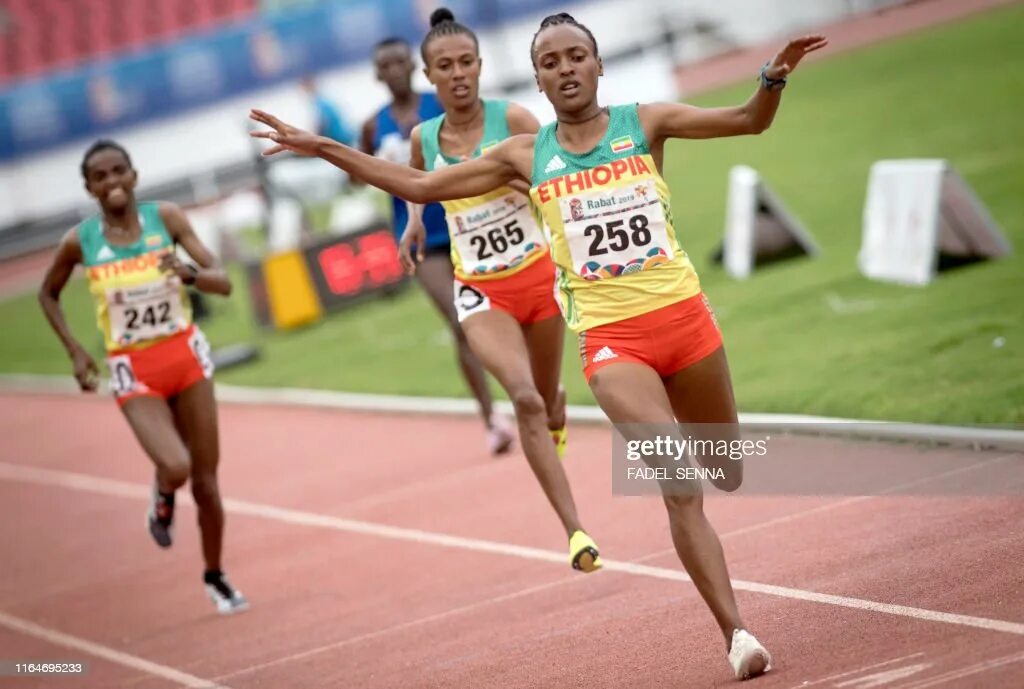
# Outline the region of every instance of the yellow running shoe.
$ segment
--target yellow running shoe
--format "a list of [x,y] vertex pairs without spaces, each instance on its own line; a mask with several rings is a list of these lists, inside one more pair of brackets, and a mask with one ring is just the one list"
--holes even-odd
[[581,530],[576,530],[569,540],[570,564],[575,569],[588,573],[598,570],[602,567],[597,545],[591,537]]
[[567,446],[567,425],[566,425],[559,429],[549,431],[556,448],[559,459],[564,459]]

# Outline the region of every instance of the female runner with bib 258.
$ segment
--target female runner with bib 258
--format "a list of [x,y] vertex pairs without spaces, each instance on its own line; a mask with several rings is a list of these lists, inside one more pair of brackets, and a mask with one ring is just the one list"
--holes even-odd
[[[475,355],[504,388],[513,404],[525,456],[569,537],[569,564],[588,573],[601,567],[597,546],[580,524],[569,483],[558,458],[565,452],[566,436],[565,394],[559,383],[565,328],[553,291],[554,265],[528,197],[504,185],[482,195],[444,202],[455,275],[453,299],[461,326]],[[443,7],[431,15],[431,29],[420,46],[428,80],[433,84],[445,113],[418,125],[412,132],[412,167],[431,171],[474,158],[512,135],[538,132],[539,122],[523,107],[504,101],[479,98],[480,61],[477,36]],[[422,207],[410,203],[410,223],[400,242],[402,261],[410,271],[416,270],[410,249],[414,244],[422,261],[427,232],[419,218]]]
[[[100,204],[101,212],[69,231],[60,244],[39,293],[41,308],[72,360],[76,380],[84,393],[97,390],[97,364],[69,331],[58,299],[77,263],[83,265],[96,306],[97,323],[104,338],[112,389],[119,407],[157,471],[147,518],[149,532],[160,547],[171,547],[175,492],[189,480],[197,507],[205,568],[203,579],[207,593],[223,615],[248,609],[248,601],[228,583],[220,563],[225,519],[217,479],[219,448],[216,405],[212,380],[213,366],[206,338],[193,322],[185,284],[205,292],[228,295],[232,289],[227,275],[194,232],[181,208],[169,203],[137,203],[134,194],[138,176],[125,149],[113,141],[99,140],[85,152],[81,167],[86,189]],[[180,261],[174,246],[181,245],[200,267]]]
[[[544,19],[530,47],[537,83],[555,109],[557,119],[534,135],[515,135],[474,160],[428,172],[385,163],[340,144],[299,130],[264,112],[253,111],[252,118],[272,128],[251,134],[275,142],[265,155],[287,150],[319,157],[380,188],[417,203],[469,197],[518,180],[527,181],[549,227],[562,309],[570,327],[579,335],[585,375],[601,408],[615,424],[714,424],[731,437],[739,437],[736,408],[721,335],[701,291],[696,272],[676,238],[669,190],[660,173],[665,142],[672,138],[697,139],[762,133],[774,118],[787,77],[805,55],[828,44],[822,35],[794,39],[761,69],[759,86],[745,105],[704,109],[676,102],[600,107],[596,87],[604,69],[591,31],[564,12]],[[770,668],[771,655],[745,627],[738,611],[720,541],[704,514],[699,482],[688,493],[664,495],[675,551],[725,636],[728,659],[737,679],[758,676]],[[742,463],[726,460],[725,475],[717,487],[735,491],[742,479]]]

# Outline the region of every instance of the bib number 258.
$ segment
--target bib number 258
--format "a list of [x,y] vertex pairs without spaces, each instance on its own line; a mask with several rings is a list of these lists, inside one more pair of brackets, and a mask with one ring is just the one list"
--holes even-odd
[[584,236],[591,239],[588,252],[591,257],[608,254],[610,250],[616,252],[624,251],[631,246],[643,247],[650,243],[652,239],[648,218],[644,215],[640,214],[631,217],[628,221],[620,220],[613,220],[603,224],[594,224],[587,226],[584,230]]

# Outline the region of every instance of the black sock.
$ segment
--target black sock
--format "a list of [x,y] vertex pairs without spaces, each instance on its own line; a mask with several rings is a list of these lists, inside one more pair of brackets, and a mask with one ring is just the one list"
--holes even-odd
[[226,598],[234,598],[235,592],[225,579],[223,571],[219,570],[206,570],[204,573],[204,583],[215,588],[220,594]]
[[[158,490],[157,506],[158,505],[157,513],[159,521],[166,526],[170,524],[173,518],[175,495],[174,493],[165,493]],[[161,512],[165,512],[165,516],[159,516]],[[160,509],[161,507],[166,509]]]

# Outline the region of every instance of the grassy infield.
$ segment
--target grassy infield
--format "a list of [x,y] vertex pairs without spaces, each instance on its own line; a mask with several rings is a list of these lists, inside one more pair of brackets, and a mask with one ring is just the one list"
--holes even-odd
[[[1024,102],[1024,47],[1015,28],[1024,25],[1024,8],[1018,6],[802,68],[794,78],[774,128],[763,137],[671,144],[664,172],[674,193],[676,218],[682,241],[696,264],[725,334],[741,409],[951,423],[1024,424],[1024,138],[1019,135]],[[296,386],[421,395],[464,395],[446,332],[418,289],[337,315],[299,333],[262,332],[253,325],[241,274],[233,298],[215,303],[215,317],[204,326],[215,345],[248,340],[262,346],[261,362],[222,373],[220,380],[240,384]],[[857,273],[856,262],[868,168],[878,158],[931,157],[950,159],[988,206],[1018,252],[1013,258],[950,272],[925,289],[872,284]],[[737,162],[755,166],[811,231],[824,250],[820,259],[790,262],[761,272],[745,283],[732,282],[708,258],[722,235],[727,171]],[[70,368],[30,294],[0,304],[0,363],[6,371],[66,373]],[[78,280],[68,290],[64,303],[75,332],[99,352],[85,286]],[[592,403],[571,344],[567,342],[564,377],[573,403]],[[698,105],[734,104],[749,96],[751,83],[697,98]],[[835,313],[829,300],[858,306],[848,313]]]

